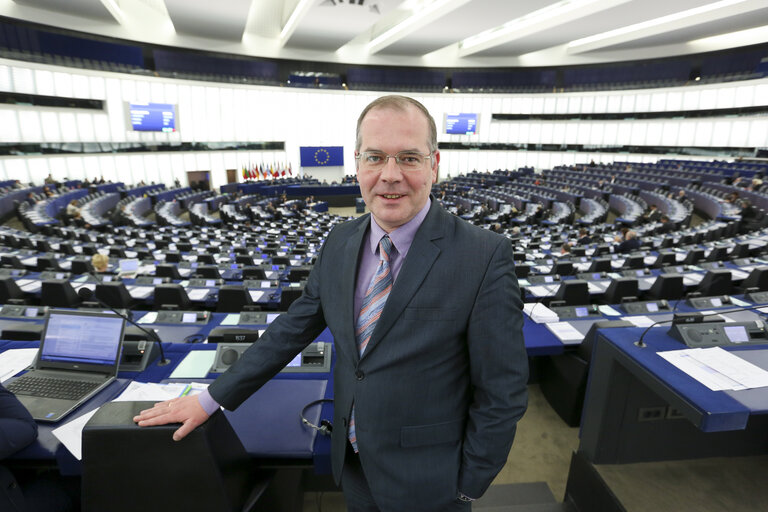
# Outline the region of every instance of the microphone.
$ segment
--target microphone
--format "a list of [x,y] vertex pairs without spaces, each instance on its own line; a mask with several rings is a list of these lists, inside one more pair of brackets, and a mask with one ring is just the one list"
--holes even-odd
[[[643,340],[646,334],[651,328],[664,323],[675,323],[676,320],[683,323],[688,323],[701,322],[704,317],[715,316],[744,311],[749,311],[764,308],[768,308],[766,304],[737,308],[723,311],[719,311],[703,314],[699,313],[691,314],[684,314],[682,313],[678,316],[671,319],[657,321],[648,326],[641,335],[638,341],[633,343],[638,347],[643,348],[647,347]],[[684,317],[681,315],[687,315]]]
[[159,366],[163,366],[169,364],[170,360],[166,358],[164,352],[161,341],[156,332],[152,330],[148,330],[140,325],[127,315],[121,313],[98,298],[93,291],[83,285],[78,291],[78,295],[84,302],[92,299],[99,303],[103,307],[108,309],[132,325],[136,327],[149,336],[151,340],[157,343],[160,353],[160,359],[157,364]]

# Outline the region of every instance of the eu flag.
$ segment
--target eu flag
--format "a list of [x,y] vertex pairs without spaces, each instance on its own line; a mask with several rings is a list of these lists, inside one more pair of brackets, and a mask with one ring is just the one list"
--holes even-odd
[[312,146],[310,147],[300,147],[300,161],[302,167],[335,166],[343,166],[343,146],[326,146],[318,147]]

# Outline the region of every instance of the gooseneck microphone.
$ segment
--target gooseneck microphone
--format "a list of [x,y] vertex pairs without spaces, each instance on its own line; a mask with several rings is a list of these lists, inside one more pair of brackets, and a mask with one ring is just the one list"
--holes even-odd
[[93,291],[87,287],[83,286],[78,291],[78,296],[84,301],[94,300],[102,306],[108,309],[132,325],[136,327],[149,336],[151,341],[153,341],[157,343],[160,353],[160,359],[157,364],[159,366],[163,366],[169,364],[170,360],[166,359],[160,338],[155,331],[144,328],[127,315],[123,314],[114,308],[107,304],[97,297]]

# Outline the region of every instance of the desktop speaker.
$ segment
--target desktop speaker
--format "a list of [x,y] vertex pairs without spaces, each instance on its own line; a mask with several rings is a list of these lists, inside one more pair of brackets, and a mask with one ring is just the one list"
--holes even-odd
[[243,352],[251,346],[251,343],[219,343],[216,350],[216,354],[214,363],[211,369],[211,373],[223,373],[242,356]]

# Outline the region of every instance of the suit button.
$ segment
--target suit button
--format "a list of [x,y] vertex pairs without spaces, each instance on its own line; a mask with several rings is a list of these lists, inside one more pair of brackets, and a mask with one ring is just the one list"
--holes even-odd
[[355,377],[356,375],[357,380],[363,380],[364,378],[364,373],[361,371],[359,370],[355,372]]

